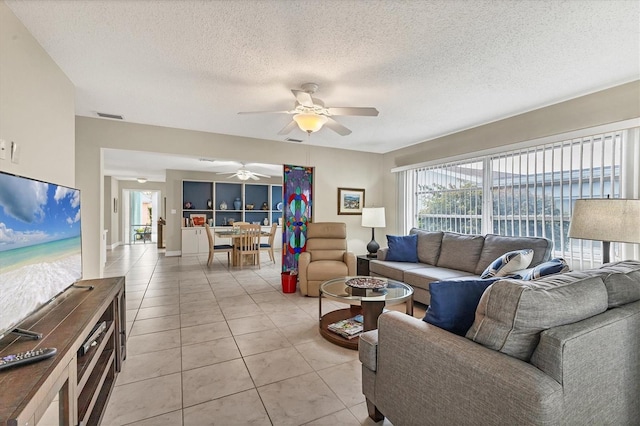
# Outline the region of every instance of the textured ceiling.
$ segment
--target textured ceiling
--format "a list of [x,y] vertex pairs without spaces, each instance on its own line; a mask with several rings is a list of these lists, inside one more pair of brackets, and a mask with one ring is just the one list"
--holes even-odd
[[340,0],[297,1],[255,0],[213,1],[109,1],[5,0],[8,5],[76,86],[77,115],[95,117],[96,111],[123,115],[126,121],[282,141],[277,132],[291,120],[287,115],[236,115],[240,111],[291,109],[295,102],[290,90],[310,81],[321,85],[316,96],[330,106],[372,106],[381,111],[379,117],[337,117],[353,134],[342,137],[326,128],[308,138],[297,129],[289,135],[310,144],[382,153],[582,95],[640,78],[640,1],[504,1],[408,0],[368,1]]

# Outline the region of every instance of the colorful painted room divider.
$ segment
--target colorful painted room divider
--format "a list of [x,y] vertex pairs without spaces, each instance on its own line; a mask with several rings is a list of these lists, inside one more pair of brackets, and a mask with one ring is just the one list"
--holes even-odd
[[307,223],[311,222],[312,214],[312,192],[314,167],[284,165],[283,180],[283,199],[285,204],[283,214],[283,229],[282,272],[297,271],[299,254],[306,250],[306,237]]

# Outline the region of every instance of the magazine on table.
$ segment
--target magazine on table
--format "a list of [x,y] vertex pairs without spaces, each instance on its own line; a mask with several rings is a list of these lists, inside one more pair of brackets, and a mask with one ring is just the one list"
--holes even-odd
[[328,328],[329,330],[346,338],[351,339],[356,337],[363,332],[363,320],[362,315],[357,315],[357,316],[336,322],[329,325]]

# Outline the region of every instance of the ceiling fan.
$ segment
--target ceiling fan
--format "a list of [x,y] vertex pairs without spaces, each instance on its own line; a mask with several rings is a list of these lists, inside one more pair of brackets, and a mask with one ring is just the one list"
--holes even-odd
[[231,175],[226,179],[229,179],[235,177],[242,181],[245,181],[250,179],[254,180],[258,180],[262,177],[269,178],[272,176],[249,171],[251,170],[246,169],[244,164],[241,165],[243,166],[234,172],[220,172],[216,174],[220,175],[224,175],[229,174]]
[[314,83],[306,83],[301,86],[302,90],[291,89],[296,99],[295,105],[292,110],[278,111],[267,111],[239,112],[239,114],[276,113],[274,114],[288,114],[293,115],[293,121],[277,133],[283,135],[290,133],[297,125],[300,129],[310,134],[321,129],[324,125],[339,134],[345,136],[351,134],[351,130],[334,120],[332,116],[377,116],[379,113],[377,109],[372,107],[325,107],[324,102],[311,96],[317,91],[319,86]]

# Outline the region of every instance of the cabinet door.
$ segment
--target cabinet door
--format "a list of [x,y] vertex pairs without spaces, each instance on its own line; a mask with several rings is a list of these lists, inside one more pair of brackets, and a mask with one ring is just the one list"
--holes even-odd
[[203,228],[201,229],[196,230],[196,235],[198,247],[198,253],[201,254],[208,254],[209,247],[208,238],[206,234],[206,229]]
[[199,242],[197,233],[198,229],[182,229],[182,255],[198,254],[199,250]]
[[192,228],[190,229],[182,229],[182,255],[203,254],[207,254],[209,249],[208,244],[208,238],[206,234],[206,230],[203,228]]

